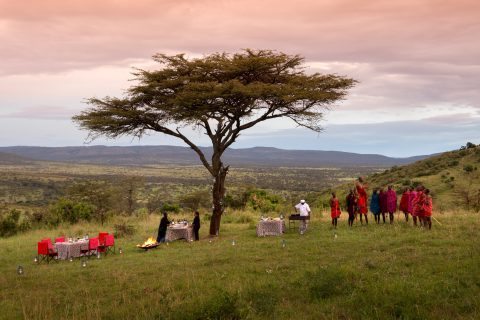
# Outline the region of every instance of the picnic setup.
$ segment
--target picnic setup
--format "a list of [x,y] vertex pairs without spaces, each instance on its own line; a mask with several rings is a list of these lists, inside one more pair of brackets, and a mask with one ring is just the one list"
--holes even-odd
[[84,257],[87,258],[95,256],[99,259],[102,254],[105,255],[111,253],[115,254],[115,236],[106,232],[100,232],[97,237],[90,237],[86,235],[81,238],[66,238],[65,236],[61,236],[54,239],[54,243],[50,238],[45,238],[37,243],[37,255],[34,260],[37,264],[44,261],[48,263],[51,261],[68,260],[73,261],[73,259]]

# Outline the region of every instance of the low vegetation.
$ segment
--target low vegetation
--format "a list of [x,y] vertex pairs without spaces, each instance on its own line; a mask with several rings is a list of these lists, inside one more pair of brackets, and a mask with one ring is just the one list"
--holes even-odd
[[[459,212],[435,215],[441,224],[435,223],[431,231],[416,228],[399,220],[393,225],[376,225],[347,227],[344,214],[336,232],[330,228],[328,215],[315,210],[310,229],[301,237],[295,229],[280,237],[256,238],[255,230],[258,212],[242,211],[226,215],[223,232],[217,240],[209,241],[207,228],[201,228],[201,241],[193,243],[178,241],[147,252],[134,247],[150,236],[155,236],[159,218],[154,216],[124,218],[126,223],[134,226],[136,233],[117,239],[117,253],[120,246],[124,253],[89,260],[87,267],[82,268],[79,260],[37,265],[33,261],[37,241],[46,236],[93,234],[102,230],[111,231],[119,221],[112,221],[101,228],[95,223],[61,224],[54,230],[37,230],[0,240],[0,319],[28,318],[33,319],[113,319],[117,318],[140,319],[328,319],[334,318],[353,319],[379,318],[426,319],[477,319],[480,315],[480,275],[477,268],[480,263],[480,247],[478,241],[479,219],[471,214]],[[17,275],[16,267],[23,265],[24,275]],[[244,215],[245,223],[234,219]],[[178,220],[184,216],[174,215]]]

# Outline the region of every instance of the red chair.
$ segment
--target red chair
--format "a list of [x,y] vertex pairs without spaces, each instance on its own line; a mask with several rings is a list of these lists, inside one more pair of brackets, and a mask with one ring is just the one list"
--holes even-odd
[[90,238],[89,241],[88,249],[81,249],[81,254],[85,256],[90,256],[93,254],[97,254],[99,245],[99,241],[98,238],[94,237],[95,238]]
[[112,234],[110,234],[106,236],[105,241],[105,254],[108,254],[108,252],[112,252],[115,253],[115,244],[114,235]]
[[65,242],[65,238],[66,237],[63,236],[55,238],[55,243]]
[[100,232],[98,237],[99,241],[99,245],[102,246],[106,245],[105,244],[105,242],[106,236],[110,233],[105,232]]
[[58,256],[58,253],[49,249],[48,242],[43,240],[37,243],[37,256],[38,262],[40,262],[44,260],[48,263],[52,260],[59,261],[55,258]]
[[48,245],[48,250],[51,251],[55,251],[55,249],[50,238],[45,238],[40,241],[42,242],[46,242]]

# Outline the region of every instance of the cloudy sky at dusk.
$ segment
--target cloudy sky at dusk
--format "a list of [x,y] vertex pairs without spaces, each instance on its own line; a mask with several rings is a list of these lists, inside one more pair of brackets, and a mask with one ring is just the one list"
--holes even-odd
[[[425,154],[455,149],[469,141],[480,144],[480,0],[443,1],[439,0],[384,0],[380,1],[330,0],[263,1],[239,0],[178,0],[174,1],[150,0],[81,0],[0,0],[0,146],[25,145],[50,146],[83,145],[87,133],[76,128],[69,118],[86,108],[83,100],[88,97],[119,96],[130,84],[132,67],[152,67],[151,56],[155,53],[185,53],[192,58],[218,51],[234,52],[243,48],[272,49],[305,56],[309,72],[335,73],[355,78],[360,82],[346,99],[325,115],[325,130],[321,135],[304,130],[285,120],[266,123],[246,132],[233,147],[271,146],[290,149],[336,150],[402,156]],[[183,144],[167,137],[153,134],[139,141],[125,138],[116,141],[96,140],[93,144],[124,145],[139,145]],[[197,142],[207,146],[207,141],[197,132],[191,132]]]

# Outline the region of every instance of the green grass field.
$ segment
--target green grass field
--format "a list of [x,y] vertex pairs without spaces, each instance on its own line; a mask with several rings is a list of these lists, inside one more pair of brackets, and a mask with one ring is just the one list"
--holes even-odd
[[[204,222],[201,232],[202,240],[197,243],[177,241],[145,253],[134,246],[152,235],[156,235],[159,216],[152,216],[131,221],[137,225],[136,236],[117,240],[117,247],[123,247],[124,254],[111,255],[101,259],[90,259],[86,268],[82,268],[79,260],[37,265],[33,261],[36,251],[36,242],[45,236],[93,234],[101,230],[112,231],[109,226],[104,228],[94,225],[63,226],[55,230],[38,230],[0,240],[0,319],[304,319],[476,319],[480,318],[480,222],[477,214],[451,213],[436,216],[442,225],[435,222],[430,232],[398,221],[393,225],[376,225],[347,227],[345,219],[340,222],[336,239],[327,217],[313,220],[307,233],[302,236],[291,230],[281,237],[256,238],[255,223],[223,223],[220,238],[210,241],[206,236],[208,225]],[[17,265],[23,265],[25,272],[22,276],[16,274]],[[281,244],[283,239],[287,242],[284,249]]]

